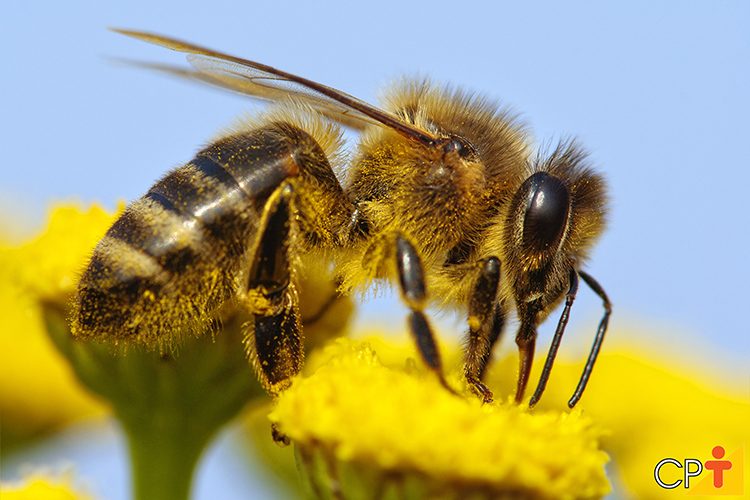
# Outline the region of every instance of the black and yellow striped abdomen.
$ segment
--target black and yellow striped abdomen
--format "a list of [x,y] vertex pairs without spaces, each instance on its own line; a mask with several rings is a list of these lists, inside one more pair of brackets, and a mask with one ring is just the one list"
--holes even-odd
[[296,147],[283,132],[272,126],[243,134],[227,137],[201,151],[192,161],[170,172],[153,186],[146,195],[129,205],[95,249],[90,262],[81,279],[72,319],[74,334],[84,336],[125,338],[150,343],[158,343],[186,333],[197,333],[204,328],[212,312],[236,293],[241,275],[249,257],[247,253],[256,233],[265,200],[284,179],[297,174],[294,160]]

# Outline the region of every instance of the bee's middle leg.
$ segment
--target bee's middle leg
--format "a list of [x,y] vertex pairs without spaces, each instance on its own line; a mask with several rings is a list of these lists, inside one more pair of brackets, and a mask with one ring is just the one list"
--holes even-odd
[[504,323],[504,313],[501,304],[497,303],[497,295],[500,278],[500,261],[493,256],[480,262],[481,266],[469,300],[469,315],[468,322],[469,326],[468,341],[465,357],[464,372],[467,381],[474,390],[488,403],[492,401],[492,391],[481,381],[489,360],[492,348],[499,337]]
[[409,317],[409,328],[416,342],[419,353],[426,364],[438,377],[441,383],[446,389],[455,394],[454,390],[449,386],[444,376],[440,354],[428,321],[423,311],[426,303],[426,288],[423,269],[420,257],[412,244],[401,236],[396,236],[396,256],[399,280],[402,297],[411,311]]

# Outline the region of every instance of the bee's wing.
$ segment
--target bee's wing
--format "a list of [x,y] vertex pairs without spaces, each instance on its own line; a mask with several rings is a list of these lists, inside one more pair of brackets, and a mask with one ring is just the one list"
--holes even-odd
[[349,128],[360,131],[364,129],[366,125],[380,125],[378,122],[352,109],[346,107],[339,103],[326,100],[311,94],[254,83],[246,78],[223,73],[201,71],[190,67],[117,58],[112,59],[118,63],[158,72],[174,77],[203,84],[207,84],[269,102],[276,102],[291,98],[306,103],[323,115]]
[[[391,128],[412,139],[428,145],[435,144],[437,138],[387,112],[345,93],[324,85],[261,63],[236,57],[165,36],[136,31],[115,29],[116,32],[187,54],[187,59],[197,72],[194,78],[260,98],[275,100],[288,96],[300,98],[329,115],[340,116],[343,123],[350,121],[360,121],[364,123],[374,123]],[[191,76],[191,72],[182,76]]]
[[205,76],[204,81],[248,95],[269,101],[278,101],[287,98],[292,98],[306,103],[325,115],[348,126],[361,130],[365,125],[378,124],[379,122],[356,110],[330,98],[325,97],[297,84],[262,71],[237,65],[211,57],[189,54],[186,59],[196,68],[198,74]]

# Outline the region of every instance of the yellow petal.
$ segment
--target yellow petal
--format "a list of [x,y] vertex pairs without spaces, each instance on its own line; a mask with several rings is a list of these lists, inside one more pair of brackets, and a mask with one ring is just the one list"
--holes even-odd
[[42,475],[33,475],[26,478],[22,483],[4,483],[0,484],[0,497],[4,500],[87,500],[93,497],[75,490],[72,484],[72,480],[68,477],[56,478],[49,478]]
[[45,228],[40,234],[19,245],[0,245],[0,415],[3,421],[2,432],[7,444],[82,417],[103,412],[104,408],[79,386],[67,364],[48,339],[43,323],[39,303],[39,297],[65,297],[73,290],[78,274],[96,243],[102,236],[113,220],[113,215],[96,205],[84,210],[71,205],[61,205],[52,210]]

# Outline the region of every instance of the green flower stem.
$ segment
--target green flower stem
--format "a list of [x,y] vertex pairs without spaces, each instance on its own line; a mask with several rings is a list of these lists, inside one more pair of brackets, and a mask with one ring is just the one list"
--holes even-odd
[[195,428],[184,416],[157,414],[148,419],[137,422],[128,422],[121,418],[121,422],[127,435],[131,458],[133,498],[137,500],[159,499],[164,500],[185,500],[189,498],[193,473],[203,450],[210,441],[212,434]]
[[46,303],[44,309],[46,325],[51,339],[68,360],[80,381],[91,391],[110,403],[127,436],[131,456],[133,479],[133,497],[137,500],[185,500],[189,498],[193,474],[202,452],[214,435],[250,401],[264,394],[246,359],[242,345],[241,318],[235,318],[225,323],[224,329],[213,336],[206,334],[199,338],[187,336],[184,342],[170,352],[160,353],[133,346],[122,350],[103,340],[93,341],[74,339],[70,333],[61,304]]

